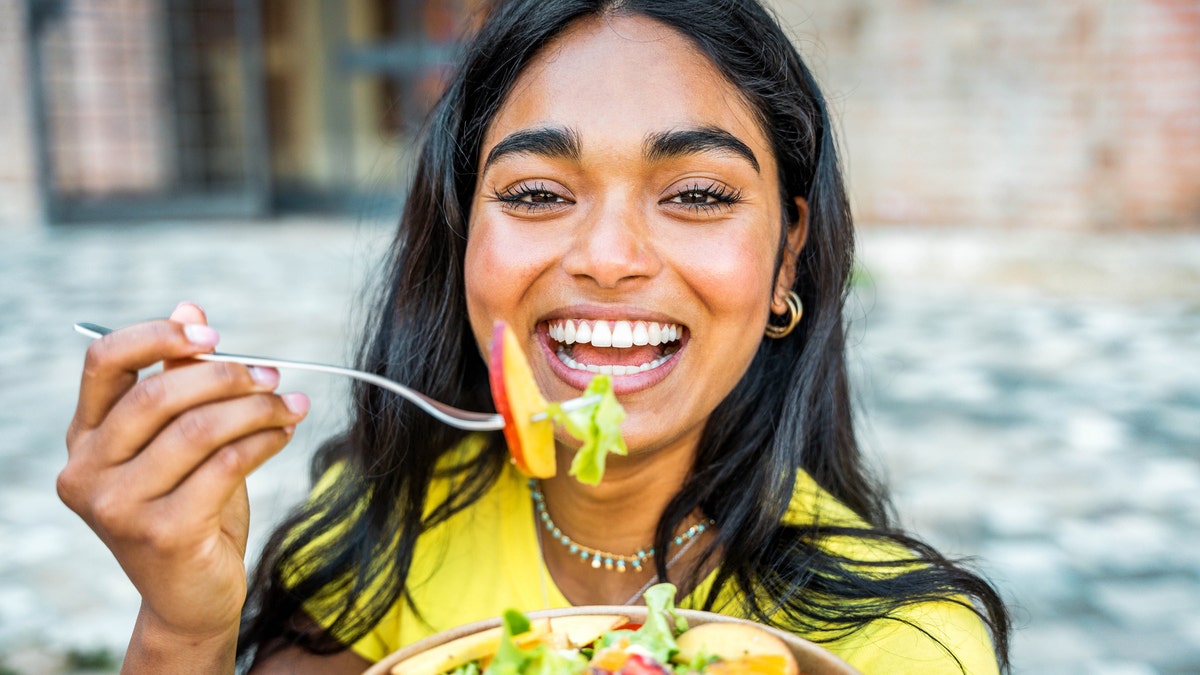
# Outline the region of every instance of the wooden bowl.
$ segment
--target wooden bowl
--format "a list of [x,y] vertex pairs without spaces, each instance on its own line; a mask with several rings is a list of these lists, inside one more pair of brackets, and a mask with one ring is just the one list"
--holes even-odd
[[[791,648],[803,675],[861,675],[861,673],[830,652],[818,645],[793,635],[762,624],[753,624],[777,636]],[[419,641],[392,653],[366,671],[363,675],[390,675],[392,666],[427,650],[477,632],[499,626],[502,622],[498,617],[447,630]],[[530,619],[549,618],[577,615],[610,614],[628,616],[632,622],[644,622],[647,608],[643,606],[582,606],[559,609],[534,611],[527,614]],[[675,612],[685,618],[691,627],[716,622],[751,623],[744,620],[714,613],[680,609]]]

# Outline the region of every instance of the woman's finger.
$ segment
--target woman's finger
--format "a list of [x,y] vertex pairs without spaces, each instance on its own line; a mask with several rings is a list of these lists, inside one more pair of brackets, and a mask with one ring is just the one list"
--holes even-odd
[[241,438],[216,451],[165,499],[176,499],[185,504],[210,503],[224,505],[232,499],[250,474],[286,446],[293,436],[294,427],[285,427],[265,430]]
[[[240,439],[278,430],[274,437],[286,441],[294,425],[304,418],[310,405],[306,395],[296,393],[279,396],[266,393],[259,393],[205,405],[186,411],[164,428],[145,449],[122,467],[122,471],[138,478],[129,482],[135,498],[147,500],[158,498],[175,490],[226,446],[236,447]],[[224,460],[218,460],[222,467],[229,463]],[[233,465],[242,466],[240,459]],[[247,466],[256,467],[256,462]]]
[[192,409],[219,401],[236,398],[251,394],[273,391],[279,382],[278,372],[273,368],[247,367],[239,364],[220,362],[199,362],[192,367],[171,369],[145,378],[135,384],[112,408],[102,426],[96,430],[96,455],[91,459],[103,466],[119,464],[128,461],[157,436],[174,420]]
[[[208,325],[207,315],[204,310],[195,303],[185,301],[179,303],[167,319],[171,321],[187,325]],[[169,359],[164,362],[164,370],[169,370],[183,366],[197,364],[195,359]]]
[[164,320],[143,323],[117,330],[93,342],[88,348],[83,371],[79,399],[69,437],[98,426],[121,397],[135,385],[140,370],[165,360],[184,358],[211,351],[218,341],[218,333],[209,326],[198,324],[183,324]]

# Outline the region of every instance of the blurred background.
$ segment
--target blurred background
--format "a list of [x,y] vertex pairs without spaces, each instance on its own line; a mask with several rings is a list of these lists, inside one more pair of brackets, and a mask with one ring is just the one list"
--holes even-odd
[[[823,84],[837,121],[861,240],[849,327],[862,445],[893,486],[900,519],[951,555],[972,557],[1012,603],[1017,626],[1013,655],[1016,673],[1200,673],[1200,4],[1193,0],[992,0],[775,0],[771,3]],[[185,298],[206,306],[227,350],[333,362],[350,360],[363,291],[399,211],[417,132],[478,2],[461,0],[0,0],[0,413],[0,673],[114,672],[131,629],[139,598],[105,549],[54,494],[86,340],[69,330],[75,320],[118,325],[166,314]],[[285,373],[283,387],[309,392],[315,407],[291,446],[251,479],[254,549],[276,518],[305,492],[307,456],[345,417],[345,382]]]

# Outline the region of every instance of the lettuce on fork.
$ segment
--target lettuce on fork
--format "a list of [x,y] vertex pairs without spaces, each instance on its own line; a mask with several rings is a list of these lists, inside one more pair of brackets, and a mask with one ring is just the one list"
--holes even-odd
[[605,468],[606,457],[610,453],[627,455],[627,448],[620,432],[620,426],[625,417],[625,413],[612,390],[611,376],[597,373],[581,396],[600,395],[600,400],[597,404],[573,411],[564,411],[557,402],[549,402],[547,411],[551,419],[562,426],[571,436],[583,442],[576,454],[568,473],[583,483],[595,486],[601,481]]

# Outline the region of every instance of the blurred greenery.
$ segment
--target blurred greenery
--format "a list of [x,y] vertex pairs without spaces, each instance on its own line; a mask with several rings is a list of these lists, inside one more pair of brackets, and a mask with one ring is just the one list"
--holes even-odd
[[861,262],[856,260],[853,264],[850,274],[849,282],[850,288],[861,289],[867,289],[875,287],[875,280],[872,274]]
[[110,649],[104,647],[93,649],[70,649],[65,656],[67,670],[84,671],[109,671],[114,670],[120,665],[119,660]]

